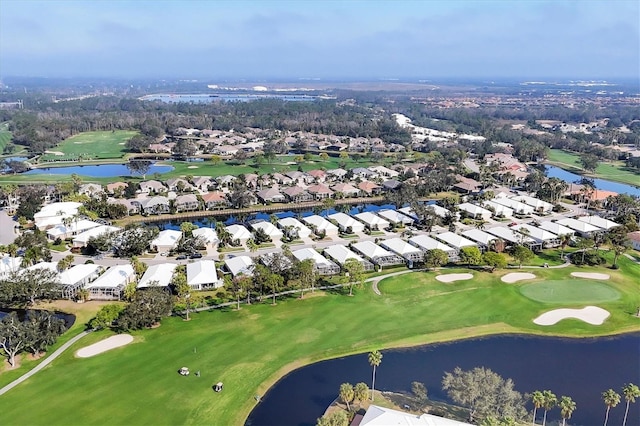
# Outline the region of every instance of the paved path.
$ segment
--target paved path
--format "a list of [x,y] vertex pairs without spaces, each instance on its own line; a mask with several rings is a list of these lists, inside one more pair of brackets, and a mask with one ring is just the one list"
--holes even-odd
[[372,282],[372,289],[376,295],[381,295],[381,293],[378,288],[378,283],[382,280],[389,277],[401,275],[416,271],[418,270],[403,270],[405,271],[400,271],[380,276],[370,278],[365,280],[365,282]]
[[10,390],[19,384],[23,382],[38,372],[48,365],[72,345],[83,337],[87,335],[90,331],[84,331],[74,337],[64,344],[39,364],[31,370],[12,382],[0,389],[0,395],[2,395]]
[[625,253],[624,256],[630,260],[636,263],[636,264],[640,264],[640,261],[636,259],[636,258],[631,255],[627,253]]

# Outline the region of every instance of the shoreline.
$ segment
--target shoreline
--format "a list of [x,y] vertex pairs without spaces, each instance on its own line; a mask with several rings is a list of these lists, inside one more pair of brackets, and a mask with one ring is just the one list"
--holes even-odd
[[[640,189],[640,186],[629,182],[625,180],[616,179],[616,178],[607,176],[603,176],[596,173],[592,174],[588,174],[584,172],[581,168],[565,163],[556,161],[549,160],[545,160],[542,164],[553,166],[561,169],[568,172],[573,173],[585,178],[590,179],[598,179],[626,185],[639,189]],[[638,175],[638,179],[640,179],[640,175]]]

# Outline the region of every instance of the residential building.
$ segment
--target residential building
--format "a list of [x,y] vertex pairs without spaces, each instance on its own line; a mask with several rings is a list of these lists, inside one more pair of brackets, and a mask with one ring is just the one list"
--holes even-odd
[[248,240],[253,238],[253,236],[245,226],[236,224],[225,227],[231,236],[231,240],[236,242],[236,240],[240,242],[240,244],[245,244]]
[[158,235],[150,244],[151,250],[155,251],[159,253],[166,252],[170,251],[176,248],[178,244],[182,237],[182,232],[177,230],[162,230]]
[[367,181],[363,181],[358,184],[358,187],[362,196],[374,196],[380,194],[381,190],[382,190],[380,186],[373,182]]
[[207,228],[203,227],[204,228],[199,228],[192,231],[193,237],[199,237],[208,246],[212,246],[216,245],[219,241],[217,234],[215,230],[211,228]]
[[315,197],[303,188],[298,186],[292,186],[294,187],[285,188],[282,192],[286,197],[289,202],[296,203],[300,203],[304,202],[313,201]]
[[391,238],[380,242],[380,245],[384,248],[393,252],[403,257],[409,263],[409,267],[412,267],[412,262],[420,262],[423,260],[424,254],[422,250],[415,246],[410,244],[403,240],[399,238]]
[[167,187],[163,186],[165,185],[160,182],[155,180],[151,180],[147,181],[140,182],[140,192],[148,194],[155,193],[159,193],[167,191]]
[[456,261],[458,258],[458,250],[436,240],[426,235],[419,235],[411,237],[411,238],[407,241],[420,249],[425,252],[432,250],[438,249],[444,251],[448,256],[450,261]]
[[336,194],[340,193],[347,198],[356,197],[359,193],[359,189],[355,187],[349,183],[341,183],[334,184],[331,188]]
[[491,248],[492,243],[498,239],[496,236],[483,231],[482,230],[473,228],[465,231],[461,232],[461,235],[471,240],[476,242],[481,250],[485,251]]
[[328,216],[329,218],[337,224],[341,232],[348,233],[350,228],[351,233],[359,233],[364,231],[365,225],[361,222],[346,214],[341,212],[337,212]]
[[520,224],[512,227],[512,229],[524,234],[530,237],[536,241],[542,244],[543,247],[546,248],[556,247],[560,245],[560,240],[559,236],[547,230],[527,224]]
[[70,222],[66,225],[62,224],[57,225],[47,230],[47,235],[50,240],[54,240],[58,238],[63,240],[67,239],[84,232],[93,228],[99,227],[101,223],[94,222],[90,220],[83,219],[75,221],[70,218],[67,218]]
[[224,260],[224,264],[226,271],[230,273],[234,277],[235,277],[241,274],[249,276],[253,276],[253,271],[254,263],[251,257],[247,256],[236,256]]
[[466,215],[474,219],[487,221],[492,217],[492,212],[479,206],[469,203],[462,203],[458,205],[459,210],[466,213]]
[[21,268],[21,264],[23,259],[22,257],[12,257],[8,254],[5,254],[0,257],[0,280],[5,279],[12,273],[17,271]]
[[276,188],[272,187],[257,192],[257,196],[259,200],[266,204],[267,203],[282,203],[286,201],[286,197]]
[[64,298],[71,299],[75,297],[78,290],[85,287],[99,276],[103,269],[102,265],[92,264],[81,264],[70,267],[59,274],[62,291],[62,297]]
[[170,206],[169,199],[164,196],[152,196],[154,197],[139,199],[139,200],[142,211],[146,214],[156,215],[159,214],[166,214],[170,212]]
[[458,254],[462,248],[467,247],[473,246],[477,247],[478,244],[464,237],[449,231],[436,235],[435,238],[441,241],[451,247],[457,250]]
[[283,232],[270,222],[266,221],[260,221],[258,222],[250,223],[250,227],[255,231],[259,229],[263,230],[267,235],[273,239],[279,239],[283,237]]
[[577,220],[584,222],[597,227],[605,230],[609,230],[613,228],[620,227],[621,225],[617,223],[599,216],[593,215],[585,216],[577,217]]
[[99,226],[92,228],[77,235],[73,238],[72,243],[74,248],[78,248],[85,247],[91,238],[95,238],[107,233],[118,232],[122,228],[106,225],[99,225]]
[[429,414],[424,414],[418,415],[381,407],[376,405],[370,405],[366,412],[359,422],[359,426],[388,426],[395,425],[418,426],[471,426],[471,424],[445,418]]
[[576,232],[579,236],[589,238],[598,233],[603,232],[603,229],[583,221],[577,220],[573,218],[564,218],[556,221],[557,224],[570,228]]
[[382,230],[389,227],[390,223],[385,219],[371,212],[362,212],[353,216],[365,224],[367,228],[373,231],[376,230]]
[[311,248],[305,248],[291,252],[298,261],[303,261],[307,259],[311,259],[314,261],[315,267],[319,275],[334,275],[340,273],[340,267],[333,262],[329,260],[323,256],[315,250]]
[[355,252],[359,253],[375,264],[381,266],[386,266],[403,264],[405,263],[405,259],[398,255],[387,250],[371,241],[363,241],[350,245]]
[[127,285],[135,280],[135,274],[132,265],[128,264],[111,266],[105,273],[89,284],[85,287],[89,292],[91,300],[121,300],[124,289]]
[[215,209],[227,207],[229,203],[224,193],[219,191],[214,191],[201,195],[203,201],[207,210],[215,210]]
[[192,290],[201,290],[211,288],[217,288],[222,287],[223,281],[218,279],[217,275],[215,262],[212,260],[200,260],[192,263],[188,263],[186,267],[187,283]]
[[316,215],[312,215],[302,219],[302,221],[312,228],[317,235],[324,232],[328,237],[337,236],[338,234],[338,227],[324,218],[320,216]]
[[562,225],[555,222],[547,221],[539,223],[538,227],[559,236],[566,235],[572,236],[576,233],[574,230],[568,227]]
[[334,193],[330,188],[323,184],[318,184],[307,187],[307,191],[317,200],[321,200],[332,197]]
[[183,194],[185,195],[180,195],[176,197],[175,202],[176,211],[181,212],[190,211],[194,211],[199,209],[199,200],[195,194]]
[[137,287],[137,289],[151,287],[168,287],[172,280],[174,271],[178,265],[174,263],[163,263],[149,266],[139,281]]
[[312,232],[309,228],[296,219],[294,218],[283,218],[278,221],[278,225],[288,237],[295,239],[298,238],[309,238]]
[[331,259],[343,268],[347,260],[352,259],[356,260],[362,264],[365,271],[373,270],[373,264],[355,253],[345,246],[341,244],[335,244],[325,248],[323,253],[325,257],[327,257]]
[[377,215],[380,216],[392,224],[397,225],[401,224],[402,225],[409,225],[413,223],[414,219],[398,211],[389,209],[384,209],[377,212]]

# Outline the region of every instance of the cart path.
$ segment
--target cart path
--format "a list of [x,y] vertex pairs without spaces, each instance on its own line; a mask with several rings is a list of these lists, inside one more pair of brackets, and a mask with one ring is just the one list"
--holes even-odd
[[35,367],[23,375],[7,385],[0,389],[0,395],[2,395],[29,378],[44,368],[48,365],[59,356],[67,349],[79,340],[91,332],[89,331],[84,331],[82,332],[65,343],[59,348]]
[[381,295],[381,293],[378,288],[378,283],[382,280],[387,278],[390,277],[401,275],[413,272],[417,272],[419,270],[403,270],[405,271],[400,271],[376,277],[370,278],[365,280],[365,282],[371,282],[372,284],[372,289],[376,295]]

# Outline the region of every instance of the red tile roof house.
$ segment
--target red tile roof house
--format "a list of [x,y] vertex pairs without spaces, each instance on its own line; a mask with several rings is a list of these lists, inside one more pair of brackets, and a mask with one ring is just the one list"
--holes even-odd
[[224,193],[218,191],[210,192],[201,196],[205,204],[206,210],[212,210],[216,208],[222,208],[228,206],[228,201]]
[[307,174],[313,177],[317,183],[321,183],[325,181],[326,177],[326,172],[322,170],[316,169],[314,170],[308,171]]
[[378,185],[372,182],[366,181],[364,181],[358,184],[358,188],[360,189],[360,193],[364,196],[371,196],[379,194],[381,191],[381,187]]
[[298,203],[302,202],[306,202],[314,200],[314,196],[312,195],[304,189],[295,185],[294,187],[290,187],[281,191],[287,198],[291,202]]
[[285,202],[285,197],[278,189],[274,188],[269,188],[264,190],[258,191],[256,194],[261,201],[265,203],[276,203]]
[[307,191],[317,199],[320,200],[332,197],[334,193],[330,188],[325,185],[321,184],[316,184],[318,185],[313,185],[307,188]]
[[349,198],[350,197],[357,197],[359,193],[359,189],[348,183],[339,183],[335,185],[330,188],[336,193],[340,193],[345,197]]

